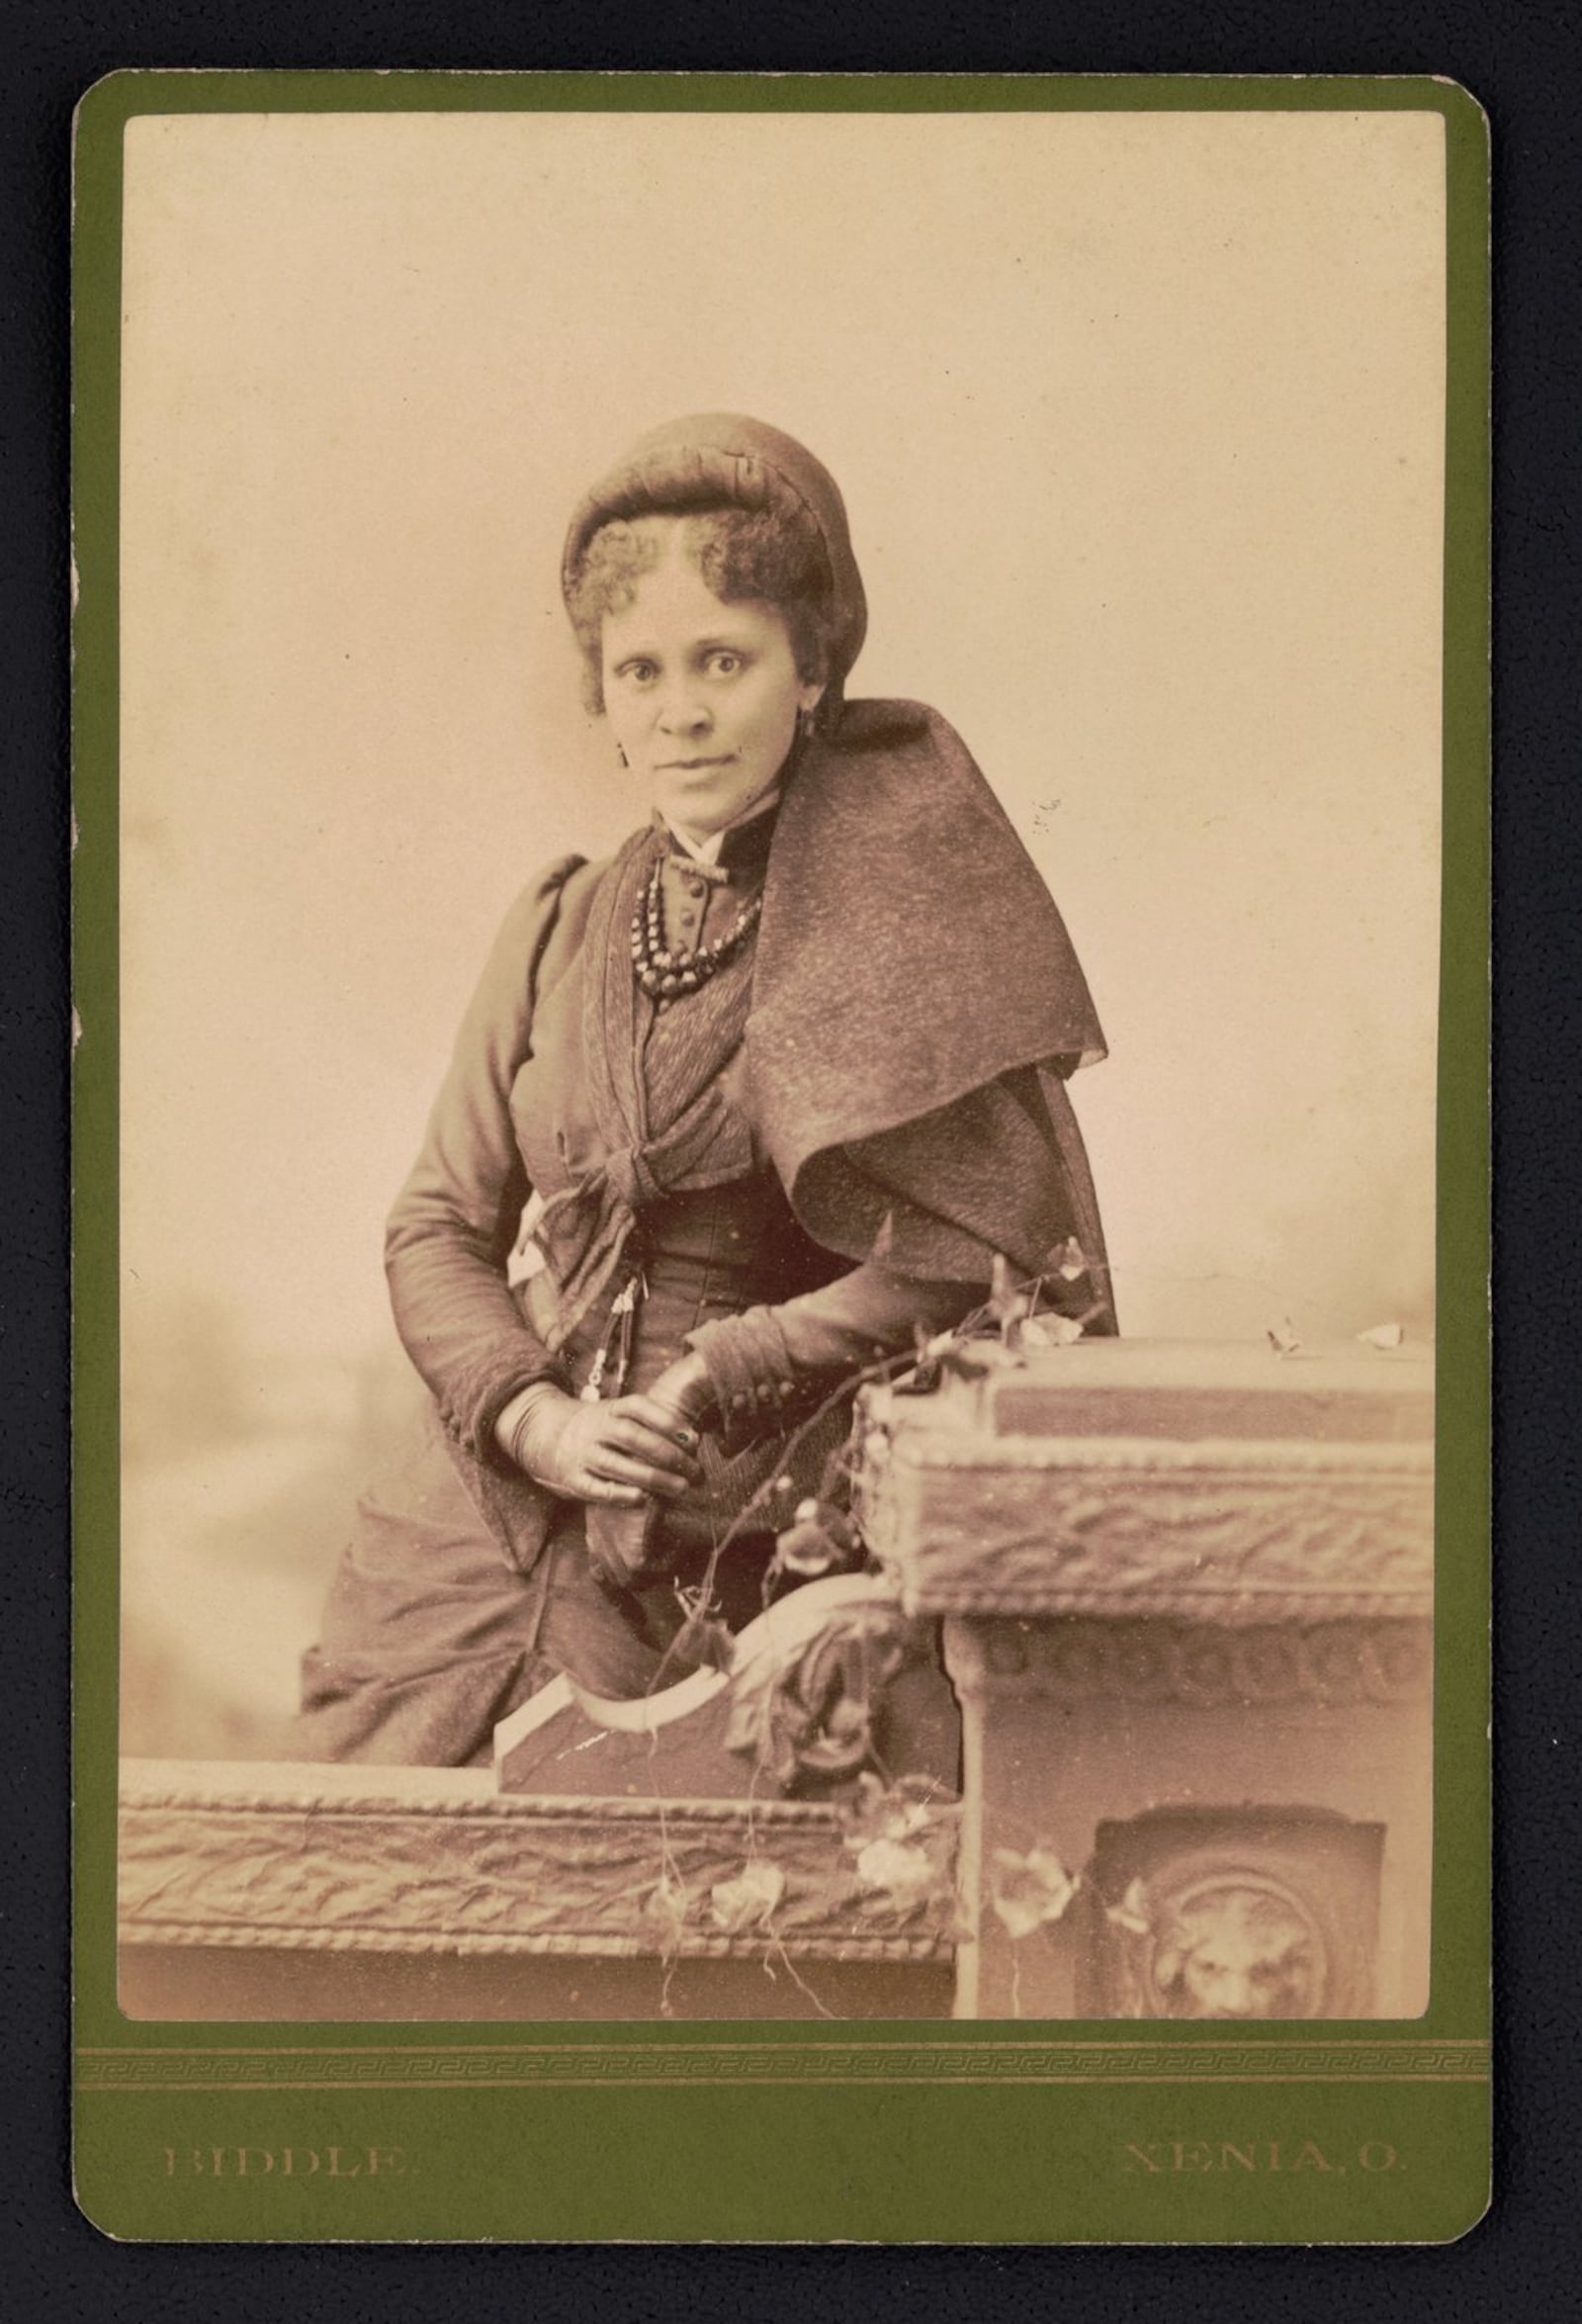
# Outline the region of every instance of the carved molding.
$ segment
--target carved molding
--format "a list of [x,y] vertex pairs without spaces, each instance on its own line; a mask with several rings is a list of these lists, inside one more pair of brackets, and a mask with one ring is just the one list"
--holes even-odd
[[1349,1616],[1427,1616],[1432,1608],[1433,1483],[1428,1450],[1395,1446],[1162,1445],[1117,1440],[1036,1444],[1003,1459],[1003,1447],[942,1431],[865,1450],[861,1504],[863,1527],[876,1555],[897,1576],[908,1613],[1134,1613],[1237,1624]]
[[882,1423],[869,1428],[865,1451],[870,1465],[890,1457],[929,1471],[1064,1472],[1070,1469],[1143,1476],[1229,1473],[1247,1475],[1433,1475],[1433,1445],[1414,1441],[1313,1440],[1269,1437],[1174,1439],[1139,1436],[988,1436],[962,1428],[959,1414],[932,1429],[914,1421],[892,1434]]
[[[373,1770],[363,1794],[300,1784],[283,1766],[281,1790],[128,1786],[121,1813],[120,1917],[124,1944],[209,1946],[465,1955],[571,1955],[761,1958],[787,1955],[831,1961],[948,1959],[951,1945],[933,1908],[904,1918],[862,1884],[835,1809],[804,1802],[381,1797]],[[771,1913],[747,1929],[722,1926],[710,1901],[717,1885],[737,1881],[749,1863],[769,1863],[782,1878]]]
[[946,1634],[946,1664],[957,1689],[968,1695],[1033,1696],[1064,1704],[1108,1700],[1148,1703],[1182,1703],[1198,1709],[1311,1701],[1325,1707],[1425,1701],[1432,1692],[1432,1630],[1426,1621],[1384,1620],[1248,1627],[1069,1617],[1034,1621],[995,1616],[954,1621]]

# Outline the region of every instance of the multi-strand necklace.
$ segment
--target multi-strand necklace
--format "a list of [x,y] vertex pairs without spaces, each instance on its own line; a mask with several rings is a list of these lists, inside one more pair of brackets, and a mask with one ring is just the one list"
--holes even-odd
[[714,976],[741,946],[756,923],[761,910],[761,891],[743,906],[729,931],[711,943],[695,948],[666,944],[662,888],[663,856],[656,860],[632,921],[631,950],[637,981],[661,1010],[685,994],[696,990]]

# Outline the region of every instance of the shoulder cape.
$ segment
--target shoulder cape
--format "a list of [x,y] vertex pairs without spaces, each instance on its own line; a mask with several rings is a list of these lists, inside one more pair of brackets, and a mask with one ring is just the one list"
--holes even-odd
[[[831,733],[804,746],[781,807],[769,861],[743,1060],[759,1139],[810,1233],[855,1258],[869,1249],[843,1211],[841,1153],[928,1117],[1019,1069],[1036,1068],[1090,1260],[1101,1264],[1097,1208],[1083,1148],[1061,1083],[1107,1049],[1075,949],[1041,876],[962,741],[935,711],[909,701],[848,702]],[[989,1193],[1015,1212],[1021,1190],[1004,1181]],[[999,1247],[1015,1247],[1014,1216]]]

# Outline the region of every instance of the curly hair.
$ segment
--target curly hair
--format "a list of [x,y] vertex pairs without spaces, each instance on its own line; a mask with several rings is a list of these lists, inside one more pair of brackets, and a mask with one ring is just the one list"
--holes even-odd
[[638,581],[659,563],[664,542],[659,522],[679,521],[684,546],[708,588],[724,603],[762,599],[775,606],[786,622],[799,675],[809,682],[827,677],[831,632],[835,616],[833,576],[817,521],[802,512],[723,504],[676,513],[659,511],[608,521],[589,537],[568,595],[569,610],[584,664],[584,699],[595,715],[603,712],[601,641],[604,618],[631,605]]

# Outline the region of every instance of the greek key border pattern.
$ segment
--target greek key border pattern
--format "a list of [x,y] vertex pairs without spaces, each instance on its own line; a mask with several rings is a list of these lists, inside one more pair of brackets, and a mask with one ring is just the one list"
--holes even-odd
[[84,2048],[77,2053],[78,2090],[151,2092],[562,2087],[696,2087],[730,2085],[1221,2084],[1481,2082],[1489,2080],[1490,2044],[1483,2038],[1224,2040],[1180,2036],[1172,2040],[1000,2039],[915,2043],[840,2041],[578,2042],[312,2048]]

